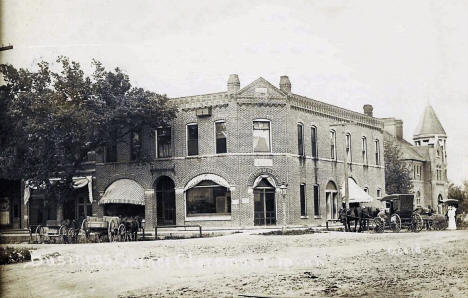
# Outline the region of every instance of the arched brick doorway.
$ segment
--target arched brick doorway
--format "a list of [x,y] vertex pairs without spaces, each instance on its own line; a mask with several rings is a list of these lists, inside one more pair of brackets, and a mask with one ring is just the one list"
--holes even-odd
[[155,188],[156,197],[157,213],[157,225],[176,225],[176,214],[175,191],[175,185],[172,179],[166,176],[162,176],[156,181]]

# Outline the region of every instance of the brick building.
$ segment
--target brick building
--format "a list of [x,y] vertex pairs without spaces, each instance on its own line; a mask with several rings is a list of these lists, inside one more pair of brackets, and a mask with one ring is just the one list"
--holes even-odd
[[413,186],[413,192],[415,196],[414,207],[431,207],[439,213],[445,214],[444,203],[448,196],[447,163],[447,153],[446,149],[447,135],[436,114],[432,106],[428,105],[419,121],[418,125],[413,136],[414,145],[407,141],[403,137],[403,121],[393,118],[383,118],[385,132],[384,139],[393,140],[399,144],[402,155],[401,159],[406,162],[411,171]]
[[[239,227],[259,225],[323,225],[328,218],[336,218],[341,201],[340,189],[344,181],[344,154],[347,149],[349,175],[355,183],[375,198],[384,195],[383,130],[383,121],[372,117],[372,107],[365,105],[365,114],[355,112],[292,93],[289,77],[281,76],[279,89],[261,77],[241,89],[238,75],[231,75],[227,83],[227,90],[216,93],[176,98],[169,100],[179,110],[170,127],[162,127],[156,131],[132,132],[129,144],[116,144],[97,155],[94,182],[94,200],[88,211],[99,216],[115,213],[129,212],[133,214],[144,214],[147,228],[165,224],[200,224],[204,226],[216,226]],[[139,163],[132,161],[138,153],[151,157],[150,163]]]

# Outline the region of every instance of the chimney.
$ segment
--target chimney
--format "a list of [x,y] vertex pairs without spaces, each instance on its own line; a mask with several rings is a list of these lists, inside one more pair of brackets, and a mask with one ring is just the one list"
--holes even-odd
[[398,139],[402,139],[403,137],[403,121],[399,119],[391,118],[383,118],[379,120],[383,120],[384,124],[384,130],[393,136]]
[[364,114],[370,117],[373,117],[373,106],[368,104],[367,104],[363,106]]
[[231,93],[234,93],[240,90],[240,83],[239,78],[237,74],[231,74],[227,82],[227,91]]
[[285,92],[287,93],[291,93],[291,83],[288,77],[289,76],[281,76],[280,79],[280,89]]

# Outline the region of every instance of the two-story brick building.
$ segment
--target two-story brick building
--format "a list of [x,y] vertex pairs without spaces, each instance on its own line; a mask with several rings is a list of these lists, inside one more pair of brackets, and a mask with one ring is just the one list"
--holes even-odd
[[[365,106],[366,114],[355,112],[292,93],[289,78],[282,75],[279,89],[261,77],[241,89],[238,75],[231,75],[227,83],[227,90],[216,93],[175,98],[169,101],[178,108],[178,112],[170,127],[162,127],[156,131],[133,132],[129,144],[116,144],[97,156],[94,183],[94,202],[88,209],[95,215],[115,214],[145,215],[147,229],[155,225],[196,223],[204,226],[237,227],[260,225],[313,225],[324,224],[327,218],[336,218],[342,197],[340,191],[344,181],[344,155],[346,150],[348,154],[350,182],[358,185],[375,199],[384,194],[383,138],[383,121],[372,117],[372,106]],[[132,161],[137,154],[145,154],[153,160],[149,163],[139,163]]]

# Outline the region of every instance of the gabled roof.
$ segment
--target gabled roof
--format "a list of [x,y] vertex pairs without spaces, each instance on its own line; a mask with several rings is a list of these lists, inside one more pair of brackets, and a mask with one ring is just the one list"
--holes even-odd
[[256,88],[266,88],[267,90],[267,97],[281,98],[287,96],[287,94],[278,88],[273,85],[262,77],[259,77],[259,78],[243,88],[239,90],[237,94],[242,97],[244,96],[248,97],[252,97],[256,96],[257,92]]
[[419,122],[414,134],[414,138],[423,137],[428,137],[438,135],[446,136],[446,133],[435,113],[434,109],[429,105],[427,105],[423,115]]
[[391,139],[396,143],[399,145],[401,154],[401,159],[406,160],[426,161],[427,159],[417,151],[413,145],[407,141],[403,139],[399,139],[395,137],[389,133],[385,131],[384,130],[384,135],[385,139]]

